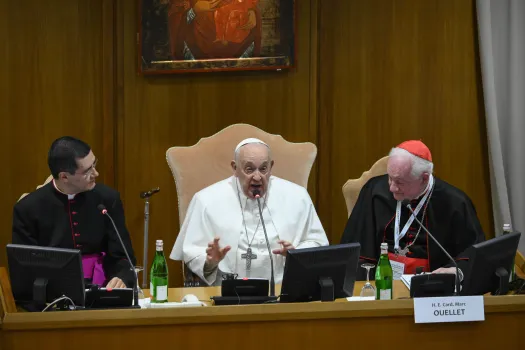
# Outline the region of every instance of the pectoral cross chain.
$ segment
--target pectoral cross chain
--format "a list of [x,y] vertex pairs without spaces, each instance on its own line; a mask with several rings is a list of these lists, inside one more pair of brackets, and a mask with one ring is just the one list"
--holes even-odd
[[246,259],[246,269],[248,272],[251,268],[251,261],[255,259],[257,259],[257,255],[253,254],[252,255],[252,250],[253,249],[249,248],[247,249],[247,253],[241,255],[241,259]]

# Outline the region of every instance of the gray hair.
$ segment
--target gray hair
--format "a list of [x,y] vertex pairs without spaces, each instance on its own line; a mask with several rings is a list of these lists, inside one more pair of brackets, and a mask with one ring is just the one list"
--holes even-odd
[[395,147],[390,150],[389,157],[400,157],[409,159],[411,162],[411,174],[413,178],[420,178],[422,174],[426,172],[426,173],[431,174],[433,173],[433,163],[414,155],[406,150],[398,147]]

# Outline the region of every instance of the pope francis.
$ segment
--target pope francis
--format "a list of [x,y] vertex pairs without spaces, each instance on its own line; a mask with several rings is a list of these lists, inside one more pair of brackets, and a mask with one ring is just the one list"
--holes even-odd
[[[281,283],[284,270],[285,257],[288,250],[328,245],[328,240],[307,190],[298,185],[270,174],[274,165],[269,146],[261,140],[250,138],[238,143],[234,153],[234,159],[231,163],[233,175],[202,190],[195,194],[191,201],[183,224],[170,256],[174,260],[183,260],[191,270],[209,285],[220,285],[224,274],[236,274],[238,278],[270,278],[270,258],[261,221],[263,219],[274,260],[275,274],[275,283]],[[255,196],[259,194],[264,218],[260,217],[258,205]]]

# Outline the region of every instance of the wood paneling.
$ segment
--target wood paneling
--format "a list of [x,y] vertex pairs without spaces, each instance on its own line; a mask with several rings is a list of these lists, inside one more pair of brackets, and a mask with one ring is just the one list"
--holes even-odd
[[[377,329],[381,329],[381,336],[387,339],[403,338],[426,345],[425,349],[439,349],[457,347],[489,349],[500,347],[516,349],[522,343],[519,332],[525,321],[525,296],[485,296],[483,301],[485,318],[484,322],[468,322],[421,324],[414,323],[414,301],[405,297],[410,293],[401,281],[394,281],[394,290],[400,299],[386,301],[348,302],[344,299],[339,299],[335,302],[289,303],[267,305],[254,305],[210,307],[197,307],[131,310],[112,310],[32,313],[22,312],[5,314],[0,345],[11,350],[40,348],[45,349],[70,349],[73,342],[77,350],[93,348],[92,342],[78,341],[81,337],[95,339],[109,348],[140,348],[151,346],[152,339],[167,339],[178,348],[189,349],[201,349],[211,347],[215,349],[236,349],[245,344],[247,338],[276,338],[287,336],[290,340],[286,346],[289,349],[317,349],[326,347],[335,348],[350,341],[352,346],[360,349],[370,347],[371,339],[377,336]],[[170,289],[170,295],[177,295],[178,299],[188,291],[206,300],[221,289],[217,288],[198,288]],[[268,342],[257,341],[249,343],[251,349],[268,349]],[[389,349],[406,349],[405,342],[394,341],[389,344]],[[364,281],[354,287],[354,294],[359,293]],[[216,339],[228,339],[223,342]]]
[[[161,191],[151,199],[148,257],[154,253],[156,239],[164,239],[164,254],[169,254],[179,231],[179,224],[175,183],[165,159],[165,152],[169,147],[195,144],[200,138],[209,136],[234,123],[249,123],[272,133],[280,134],[289,141],[317,141],[311,138],[317,134],[309,129],[316,126],[310,108],[310,5],[309,1],[298,1],[297,11],[299,20],[297,24],[298,58],[296,70],[279,72],[205,73],[188,75],[144,76],[137,75],[136,53],[137,9],[132,1],[122,0],[118,2],[117,35],[117,56],[122,68],[117,70],[118,102],[117,116],[118,160],[117,182],[125,205],[127,222],[131,233],[136,256],[142,262],[143,220],[143,203],[139,196],[140,191],[159,186]],[[169,260],[170,285],[180,285],[181,264]]]
[[[189,350],[199,350],[209,348],[220,350],[238,349],[248,346],[254,350],[266,350],[274,337],[274,343],[285,342],[279,338],[286,338],[286,349],[335,349],[346,346],[358,349],[367,349],[378,343],[383,339],[392,339],[388,348],[394,350],[406,350],[406,342],[413,344],[424,344],[425,349],[434,350],[454,348],[492,349],[500,347],[513,349],[519,348],[522,343],[520,334],[525,318],[522,312],[501,312],[488,315],[485,322],[442,323],[438,324],[415,324],[413,315],[404,316],[392,315],[385,317],[366,317],[296,320],[283,320],[219,323],[212,322],[197,324],[164,325],[160,324],[119,327],[70,329],[36,330],[13,332],[5,332],[5,340],[6,348],[12,350],[22,350],[38,347],[43,350],[62,350],[71,349],[71,344],[75,344],[75,350],[90,350],[94,346],[88,342],[82,342],[77,339],[95,339],[109,348],[127,348],[138,349],[151,346],[152,341],[164,342],[169,346]],[[247,341],[247,339],[269,339],[265,341]],[[377,334],[377,329],[381,329],[381,336]]]
[[319,182],[318,208],[325,228],[331,235],[332,243],[338,243],[347,219],[347,215],[341,189],[348,178],[357,178],[377,160],[388,153],[390,148],[407,139],[422,139],[432,151],[437,176],[465,191],[473,200],[485,232],[493,234],[484,117],[477,60],[475,9],[473,0],[404,0],[400,1],[372,0],[322,0],[320,4],[320,24],[319,89],[320,93]]
[[2,267],[0,270],[0,305],[1,303],[0,319],[3,319],[5,313],[13,313],[17,312],[16,306],[12,291],[11,284],[9,280],[9,276],[6,268]]
[[[4,167],[1,180],[5,184],[0,209],[0,265],[6,266],[5,245],[11,241],[12,207],[22,193],[32,191],[48,177],[47,154],[51,142],[59,136],[68,135],[79,137],[88,142],[100,159],[100,180],[111,185],[113,181],[113,158],[106,156],[113,153],[112,139],[113,109],[111,100],[105,101],[105,94],[109,93],[105,84],[111,77],[111,51],[112,42],[106,43],[102,28],[112,25],[112,14],[107,15],[106,0],[79,1],[37,0],[20,1],[16,0],[0,0],[0,90],[0,158]],[[110,74],[109,78],[102,73]]]

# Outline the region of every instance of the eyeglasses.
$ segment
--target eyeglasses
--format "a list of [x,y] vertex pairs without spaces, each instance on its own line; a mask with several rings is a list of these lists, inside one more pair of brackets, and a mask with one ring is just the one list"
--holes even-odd
[[77,173],[82,175],[86,178],[89,178],[94,172],[96,170],[97,162],[98,164],[98,159],[95,159],[94,163],[88,169],[81,173]]

